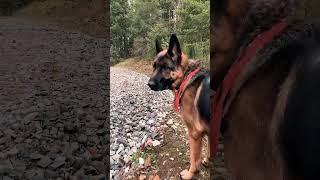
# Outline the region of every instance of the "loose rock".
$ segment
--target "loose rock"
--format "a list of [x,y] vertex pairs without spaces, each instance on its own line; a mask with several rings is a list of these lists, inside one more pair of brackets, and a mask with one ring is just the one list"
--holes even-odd
[[42,158],[41,158],[40,162],[39,160],[37,164],[39,167],[46,168],[48,166],[52,163],[52,161],[49,157],[45,156]]

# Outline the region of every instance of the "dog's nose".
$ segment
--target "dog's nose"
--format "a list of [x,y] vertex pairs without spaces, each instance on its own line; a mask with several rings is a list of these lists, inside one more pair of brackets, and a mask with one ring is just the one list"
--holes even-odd
[[154,90],[156,86],[156,85],[155,81],[151,80],[149,80],[148,85],[152,90]]

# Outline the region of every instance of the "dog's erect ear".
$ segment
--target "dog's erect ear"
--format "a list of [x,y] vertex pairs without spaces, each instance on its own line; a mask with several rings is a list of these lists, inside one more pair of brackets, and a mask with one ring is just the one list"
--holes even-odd
[[158,38],[157,38],[155,42],[156,44],[156,52],[157,54],[163,50],[161,44],[161,43]]
[[179,58],[181,55],[181,50],[180,45],[178,39],[175,34],[172,34],[170,38],[169,46],[168,50],[168,54],[172,57],[174,57],[176,54]]

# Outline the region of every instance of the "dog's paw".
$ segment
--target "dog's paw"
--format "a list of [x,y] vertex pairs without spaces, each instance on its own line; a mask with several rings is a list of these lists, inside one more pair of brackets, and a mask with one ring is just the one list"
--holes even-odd
[[187,170],[183,170],[180,174],[181,178],[184,180],[191,180],[193,178],[194,174],[195,173],[193,173],[186,169]]

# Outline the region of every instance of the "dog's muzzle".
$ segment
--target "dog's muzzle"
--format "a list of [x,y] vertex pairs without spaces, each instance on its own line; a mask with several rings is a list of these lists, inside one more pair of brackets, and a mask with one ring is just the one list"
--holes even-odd
[[154,80],[150,79],[148,83],[148,86],[152,89],[150,90],[157,91],[158,90],[156,82]]

